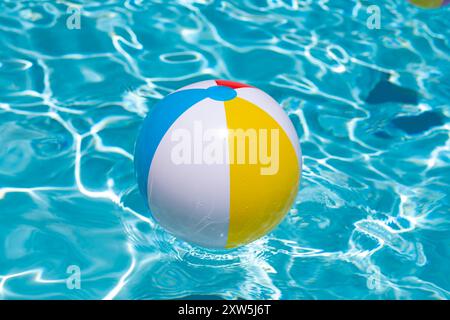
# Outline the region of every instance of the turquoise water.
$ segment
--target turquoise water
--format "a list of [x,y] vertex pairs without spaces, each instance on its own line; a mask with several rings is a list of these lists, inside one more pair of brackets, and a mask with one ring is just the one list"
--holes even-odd
[[[228,1],[196,0],[165,1],[0,1],[0,227],[0,297],[6,299],[154,299],[192,297],[266,299],[450,299],[450,198],[450,78],[450,7],[428,11],[411,6],[405,1],[311,1],[239,0]],[[133,146],[143,117],[155,102],[177,88],[199,80],[222,78],[248,83],[265,90],[281,103],[297,128],[304,154],[303,178],[295,205],[280,226],[269,235],[245,247],[227,252],[208,251],[174,239],[152,220],[138,192],[133,170]],[[380,29],[367,28],[367,6],[378,3],[381,14]],[[80,6],[81,14],[77,30],[77,10]],[[71,282],[77,274],[81,282]]]

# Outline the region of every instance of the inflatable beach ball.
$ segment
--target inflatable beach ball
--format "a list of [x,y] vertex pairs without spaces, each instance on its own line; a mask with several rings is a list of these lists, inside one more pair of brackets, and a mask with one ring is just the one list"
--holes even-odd
[[261,237],[278,225],[293,204],[298,188],[302,163],[298,136],[289,118],[275,100],[261,90],[244,84],[222,80],[199,82],[179,89],[158,102],[144,121],[136,143],[135,156],[135,167],[139,188],[146,200],[154,218],[162,226],[178,238],[208,248],[232,248],[249,243]]
[[409,0],[411,3],[417,6],[424,8],[438,8],[449,4],[450,2],[450,0]]

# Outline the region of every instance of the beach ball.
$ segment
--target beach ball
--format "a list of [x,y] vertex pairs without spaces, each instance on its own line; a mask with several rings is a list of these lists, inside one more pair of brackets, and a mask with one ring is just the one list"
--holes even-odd
[[223,249],[232,248],[249,243],[265,235],[277,226],[292,206],[298,190],[302,163],[298,136],[289,118],[277,102],[266,93],[252,86],[224,80],[208,80],[185,86],[157,102],[145,119],[137,139],[135,150],[135,168],[139,188],[149,207],[152,216],[161,226],[178,238],[206,248]]
[[417,6],[424,8],[436,8],[444,6],[450,3],[450,0],[409,0],[411,3]]

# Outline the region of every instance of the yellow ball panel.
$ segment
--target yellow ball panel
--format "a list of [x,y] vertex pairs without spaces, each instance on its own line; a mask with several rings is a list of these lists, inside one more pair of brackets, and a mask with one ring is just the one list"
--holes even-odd
[[[271,149],[274,141],[278,141],[278,162],[276,171],[273,166],[274,159],[277,155],[272,155],[273,165],[269,166],[261,161],[254,163],[247,157],[241,164],[236,155],[243,154],[237,150],[240,146],[235,137],[229,134],[230,182],[230,219],[228,237],[226,248],[233,248],[250,242],[259,238],[269,232],[280,223],[293,203],[297,192],[300,176],[298,159],[292,143],[285,132],[271,116],[255,105],[241,98],[236,98],[225,103],[227,126],[230,131],[240,129],[249,132],[256,129],[260,133],[262,128],[267,130],[267,138],[270,143],[262,143]],[[245,146],[245,155],[250,155],[254,144],[249,143],[251,134]],[[272,139],[271,132],[278,132],[278,139]]]

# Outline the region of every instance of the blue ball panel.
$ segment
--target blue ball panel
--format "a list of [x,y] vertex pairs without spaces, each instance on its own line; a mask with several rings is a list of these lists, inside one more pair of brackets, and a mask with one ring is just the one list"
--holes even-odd
[[158,146],[165,134],[171,126],[185,111],[198,102],[204,99],[208,96],[207,90],[203,89],[189,89],[173,93],[158,102],[154,107],[154,111],[145,118],[139,135],[136,143],[135,152],[135,169],[139,188],[142,195],[147,199],[147,184],[149,171],[152,160]]

